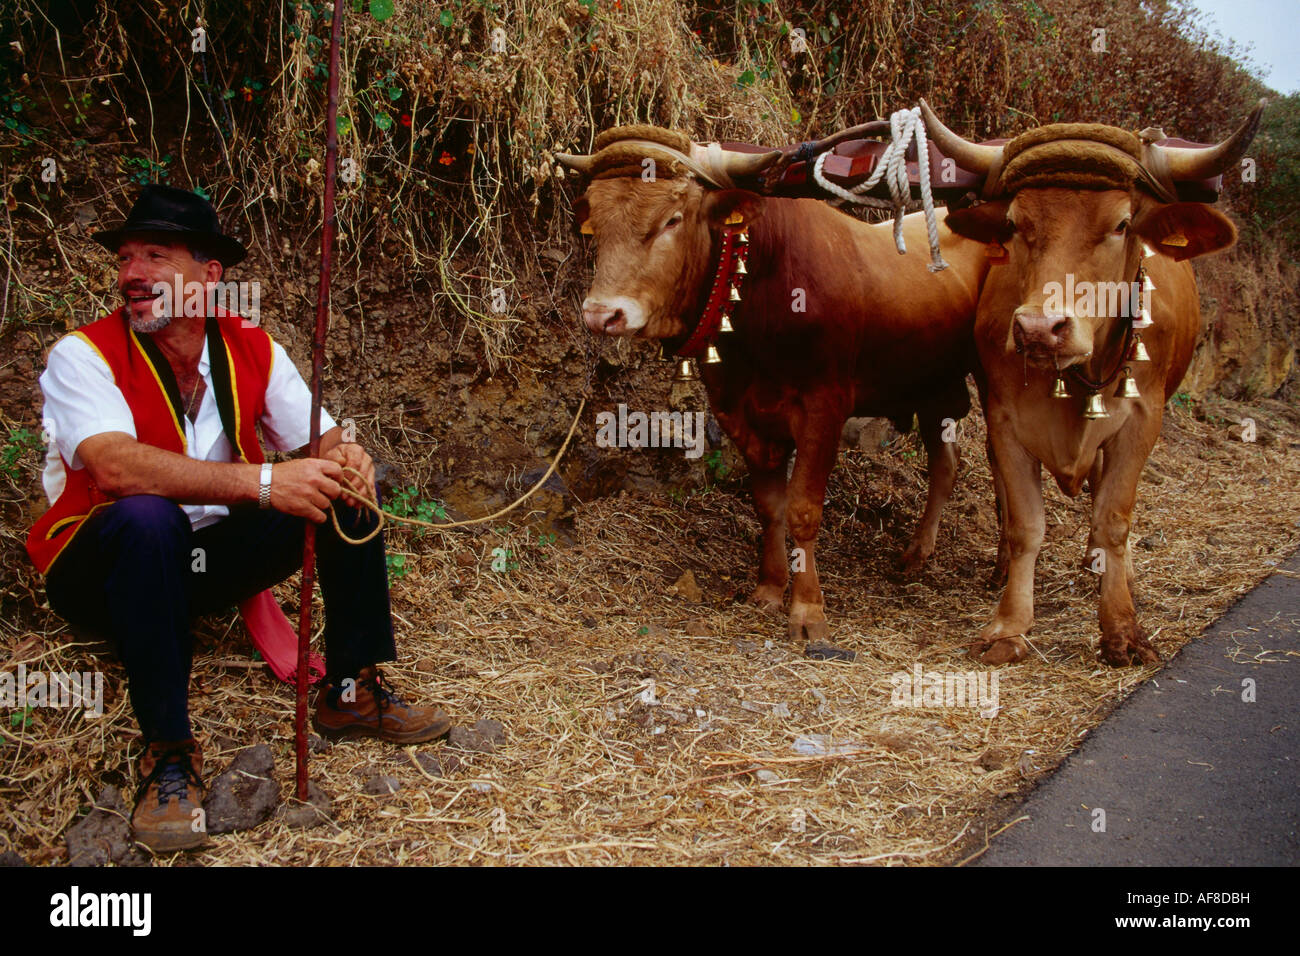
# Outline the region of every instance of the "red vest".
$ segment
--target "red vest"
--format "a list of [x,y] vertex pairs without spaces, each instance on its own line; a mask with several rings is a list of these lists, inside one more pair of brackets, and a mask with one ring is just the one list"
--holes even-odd
[[[133,415],[137,441],[184,455],[186,451],[183,405],[170,367],[149,336],[135,334],[121,309],[72,333],[86,340],[106,362]],[[259,327],[247,328],[239,316],[222,313],[207,322],[207,342],[213,388],[225,434],[240,461],[260,464],[264,459],[255,428],[264,411],[272,360],[271,337]],[[113,501],[95,485],[87,468],[73,470],[64,459],[65,485],[59,497],[34,525],[27,539],[27,551],[37,569],[46,574],[90,514]]]

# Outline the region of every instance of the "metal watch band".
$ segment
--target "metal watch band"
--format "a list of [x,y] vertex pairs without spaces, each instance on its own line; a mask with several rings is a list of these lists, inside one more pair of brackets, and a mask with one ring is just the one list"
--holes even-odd
[[270,490],[272,475],[272,463],[263,463],[261,467],[258,503],[259,508],[267,510],[270,506]]

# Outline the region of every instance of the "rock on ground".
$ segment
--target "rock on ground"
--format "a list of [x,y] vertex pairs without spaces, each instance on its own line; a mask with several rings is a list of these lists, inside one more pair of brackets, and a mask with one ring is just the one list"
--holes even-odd
[[131,866],[148,865],[149,857],[134,847],[130,823],[130,810],[125,804],[118,788],[106,784],[101,790],[93,808],[88,815],[67,830],[65,838],[70,866],[103,866],[110,862],[120,865]]
[[241,751],[236,755],[229,768],[214,780],[204,803],[207,832],[212,835],[256,827],[266,820],[280,802],[280,785],[272,778],[273,758],[269,746],[260,744]]

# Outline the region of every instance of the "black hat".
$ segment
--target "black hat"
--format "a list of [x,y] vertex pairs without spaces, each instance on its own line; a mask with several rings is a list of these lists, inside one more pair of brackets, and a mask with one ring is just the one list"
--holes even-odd
[[123,241],[137,233],[162,233],[175,234],[177,238],[195,240],[195,244],[215,257],[227,268],[245,259],[246,251],[237,239],[222,234],[216,211],[209,201],[193,192],[165,185],[149,184],[142,189],[125,222],[118,228],[94,233],[92,239],[115,253]]

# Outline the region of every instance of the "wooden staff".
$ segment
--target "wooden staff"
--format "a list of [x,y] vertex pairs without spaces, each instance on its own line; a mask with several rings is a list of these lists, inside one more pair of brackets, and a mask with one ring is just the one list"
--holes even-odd
[[[330,280],[336,222],[334,201],[337,158],[338,75],[344,3],[335,1],[332,18],[327,87],[326,146],[320,268],[315,330],[312,351],[311,408],[309,456],[319,457],[320,443],[321,378],[329,318]],[[308,750],[307,741],[308,655],[311,632],[315,563],[316,527],[314,522],[307,520],[304,537],[296,680],[295,740],[297,764],[297,799],[306,801],[308,794]]]

